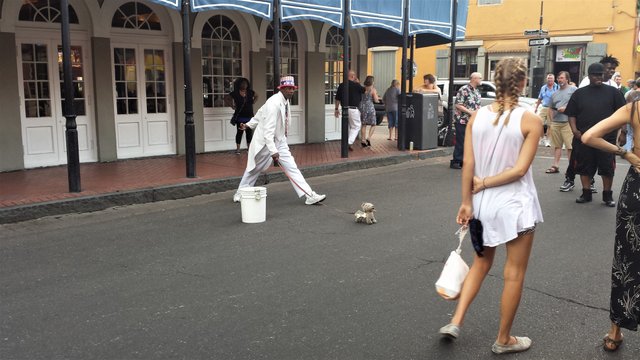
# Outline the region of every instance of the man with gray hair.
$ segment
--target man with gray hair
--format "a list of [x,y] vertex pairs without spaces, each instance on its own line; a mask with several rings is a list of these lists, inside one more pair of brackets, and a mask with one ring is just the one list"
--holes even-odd
[[[568,116],[563,113],[569,100],[577,87],[569,85],[570,80],[570,74],[566,71],[559,71],[557,81],[559,88],[551,96],[549,107],[551,111],[551,124],[550,128],[551,138],[551,143],[554,148],[554,161],[552,166],[545,172],[549,174],[559,172],[559,165],[563,144],[567,152],[567,158],[570,160],[572,148],[573,135],[568,120]],[[572,182],[571,187],[574,187]]]
[[466,126],[470,118],[481,106],[481,94],[477,88],[481,83],[483,77],[481,73],[475,72],[470,75],[470,83],[462,87],[458,90],[455,101],[454,126],[455,124],[455,142],[453,158],[450,162],[450,168],[455,169],[461,169],[462,167]]

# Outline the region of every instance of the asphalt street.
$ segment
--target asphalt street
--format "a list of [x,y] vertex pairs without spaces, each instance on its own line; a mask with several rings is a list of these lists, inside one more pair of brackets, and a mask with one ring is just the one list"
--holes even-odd
[[[505,247],[500,248],[494,266],[470,310],[458,341],[443,341],[436,331],[449,320],[456,303],[440,299],[433,286],[450,251],[457,246],[455,216],[459,203],[459,171],[449,169],[447,157],[308,179],[315,191],[329,195],[323,206],[305,206],[288,183],[268,184],[267,221],[260,224],[242,224],[240,205],[231,202],[233,191],[186,199],[122,207],[92,213],[65,215],[0,226],[0,359],[494,359],[490,349],[497,332]],[[602,205],[600,192],[591,204],[575,204],[579,192],[559,193],[562,175],[543,173],[552,161],[543,155],[534,161],[534,176],[546,221],[538,227],[521,305],[512,334],[532,337],[533,347],[525,353],[499,356],[512,359],[640,359],[640,335],[629,331],[621,348],[615,355],[602,352],[601,341],[609,326],[608,311],[615,210]],[[377,225],[355,224],[352,214],[364,200],[376,204]],[[613,187],[616,200],[627,166],[620,167]],[[462,255],[470,263],[472,246],[467,242]]]

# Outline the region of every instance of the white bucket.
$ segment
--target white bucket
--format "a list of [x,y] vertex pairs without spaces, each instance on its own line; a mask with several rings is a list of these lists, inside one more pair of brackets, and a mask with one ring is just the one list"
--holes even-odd
[[267,189],[264,187],[245,187],[238,190],[241,197],[241,202],[242,222],[247,223],[258,223],[266,221],[266,205]]

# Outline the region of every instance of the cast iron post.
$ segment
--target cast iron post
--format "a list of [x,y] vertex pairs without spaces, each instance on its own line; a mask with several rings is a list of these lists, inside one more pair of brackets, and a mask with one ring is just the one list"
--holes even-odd
[[272,25],[274,30],[273,45],[273,86],[274,94],[277,93],[281,75],[280,72],[281,50],[280,45],[280,34],[281,24],[279,4],[279,0],[273,0],[273,23]]
[[349,39],[350,15],[350,0],[344,0],[344,9],[343,46],[343,84],[344,82],[343,95],[341,101],[342,108],[341,137],[341,158],[348,158],[348,154],[349,118],[348,114],[349,90],[349,81],[348,77],[350,56],[349,51]]
[[184,76],[185,110],[185,142],[186,164],[186,176],[189,178],[196,178],[196,173],[195,128],[193,116],[192,84],[191,71],[191,62],[190,9],[189,0],[183,0],[182,5],[183,48]]
[[452,30],[450,51],[449,70],[449,77],[448,100],[448,119],[444,120],[448,122],[447,127],[448,127],[446,135],[447,134],[444,140],[445,145],[448,145],[446,137],[450,137],[452,132],[454,117],[455,110],[453,102],[454,95],[454,80],[455,72],[454,74],[455,64],[456,60],[455,55],[457,32],[457,6],[458,8],[457,0],[453,0],[452,19]]
[[401,93],[400,97],[401,109],[398,127],[398,142],[397,146],[399,150],[406,150],[405,146],[408,134],[407,133],[407,129],[406,112],[407,108],[406,99],[406,91],[408,74],[407,63],[407,55],[408,31],[408,0],[404,2],[403,17],[403,40],[402,56],[401,79]]
[[74,99],[74,95],[72,75],[70,38],[69,29],[69,19],[68,0],[61,0],[62,48],[63,60],[64,92],[64,115],[66,119],[66,128],[65,132],[67,153],[67,163],[69,192],[81,192],[78,138],[77,127],[75,110],[73,105]]

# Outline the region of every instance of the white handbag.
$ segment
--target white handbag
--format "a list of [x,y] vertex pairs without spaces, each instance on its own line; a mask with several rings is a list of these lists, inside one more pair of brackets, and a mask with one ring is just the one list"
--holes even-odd
[[451,252],[445,264],[441,274],[435,285],[437,293],[445,299],[448,300],[456,300],[460,294],[462,285],[469,271],[469,267],[465,262],[460,255],[461,251],[461,245],[468,231],[468,226],[462,226],[456,233],[459,239],[459,244],[456,250]]

